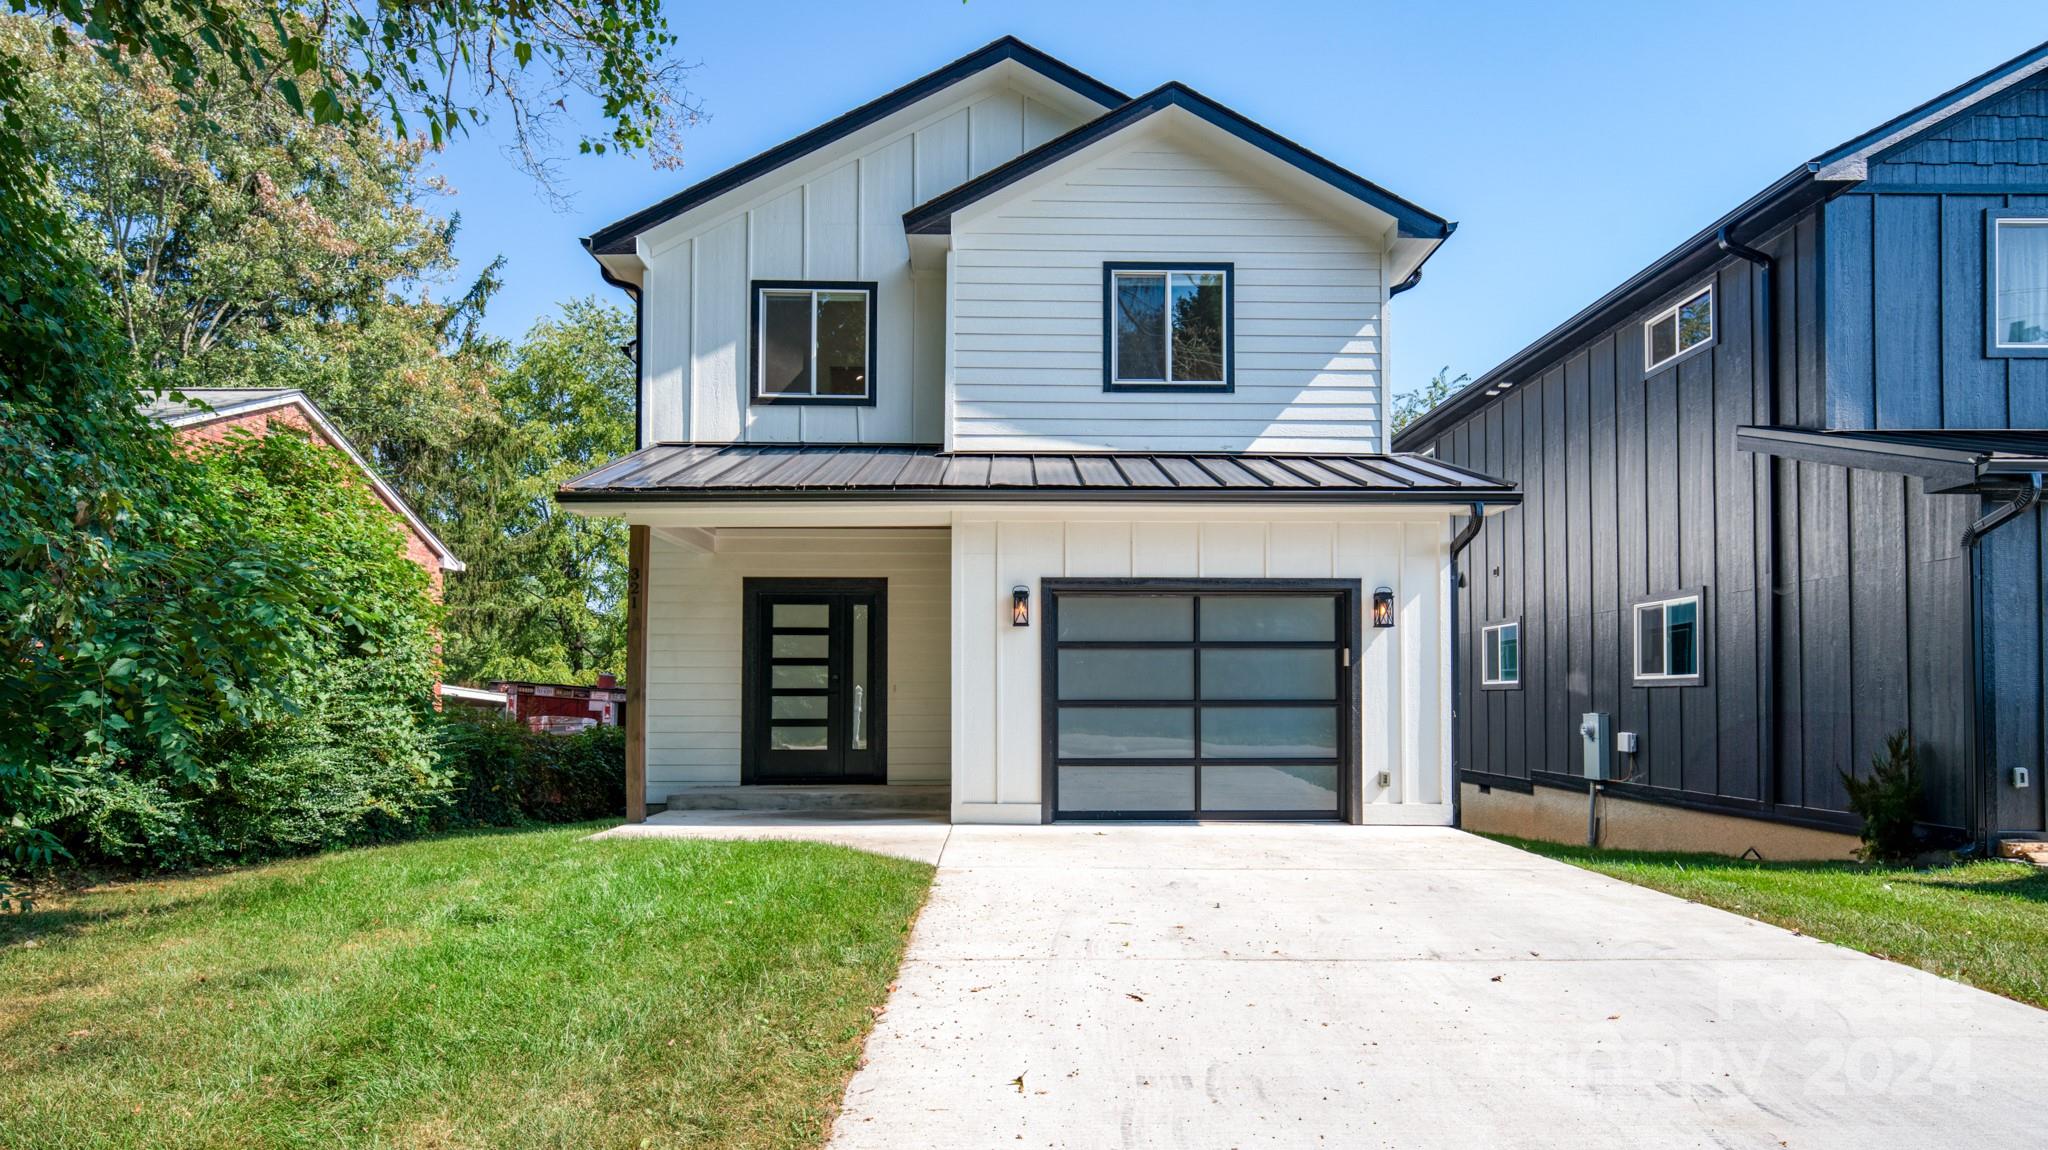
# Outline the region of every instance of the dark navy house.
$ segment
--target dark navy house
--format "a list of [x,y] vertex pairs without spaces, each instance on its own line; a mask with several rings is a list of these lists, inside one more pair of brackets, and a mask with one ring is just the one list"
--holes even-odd
[[1921,757],[1929,826],[1986,843],[2048,831],[2043,789],[2048,538],[2039,496],[2048,460],[2048,71],[2047,44],[1798,167],[1400,433],[1394,445],[1520,483],[1524,503],[1486,520],[1458,561],[1456,753],[1465,825],[1559,838],[1586,834],[1585,713],[1608,715],[1613,751],[1600,803],[1605,843],[1759,851],[1780,857],[1839,854],[1854,829],[1839,772],[1864,772],[1889,733],[1909,731]]

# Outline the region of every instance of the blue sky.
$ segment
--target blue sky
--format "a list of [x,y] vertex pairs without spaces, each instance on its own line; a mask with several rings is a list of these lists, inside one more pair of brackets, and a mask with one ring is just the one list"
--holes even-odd
[[579,237],[1008,33],[1110,83],[1132,93],[1175,78],[1461,225],[1429,266],[1425,285],[1398,301],[1390,324],[1392,385],[1396,393],[1416,387],[1442,365],[1477,376],[1798,163],[2048,38],[2048,18],[2038,1],[1928,4],[1924,0],[1626,3],[1115,3],[1104,0],[911,0],[883,3],[754,2],[667,7],[708,121],[688,130],[682,171],[657,171],[642,157],[564,158],[567,211],[544,202],[487,131],[457,141],[435,162],[457,191],[439,206],[462,215],[457,249],[469,274],[504,254],[505,288],[491,306],[486,327],[511,338],[577,294],[625,300],[600,281]]

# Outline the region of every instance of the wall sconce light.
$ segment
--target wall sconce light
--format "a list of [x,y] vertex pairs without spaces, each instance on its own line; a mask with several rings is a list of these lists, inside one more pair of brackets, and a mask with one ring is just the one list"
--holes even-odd
[[1394,596],[1391,588],[1381,587],[1374,592],[1372,606],[1372,623],[1375,628],[1390,628],[1394,626]]
[[1013,627],[1029,627],[1029,588],[1023,585],[1019,585],[1012,588],[1011,597]]

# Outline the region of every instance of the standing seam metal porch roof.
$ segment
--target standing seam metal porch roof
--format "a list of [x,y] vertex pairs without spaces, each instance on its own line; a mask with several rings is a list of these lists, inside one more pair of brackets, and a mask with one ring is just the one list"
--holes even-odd
[[1511,483],[1419,455],[1375,454],[1081,453],[948,453],[936,445],[671,444],[648,447],[562,485],[557,498],[568,503],[634,500],[712,501],[798,499],[985,501],[1111,500],[1120,501],[1244,499],[1349,502],[1520,502]]

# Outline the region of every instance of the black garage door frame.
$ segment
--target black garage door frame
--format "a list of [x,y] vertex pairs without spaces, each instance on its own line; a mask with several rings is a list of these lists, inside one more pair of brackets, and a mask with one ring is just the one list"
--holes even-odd
[[[1354,579],[1136,578],[1046,578],[1039,581],[1038,596],[1041,607],[1041,693],[1042,821],[1055,821],[1210,820],[1359,822],[1357,781],[1362,718],[1359,668],[1362,643],[1362,582]],[[1196,769],[1196,813],[1147,811],[1070,812],[1057,815],[1058,753],[1058,609],[1061,594],[1196,595],[1247,594],[1284,594],[1288,592],[1334,594],[1339,602],[1341,657],[1339,677],[1338,790],[1336,811],[1203,811],[1200,804],[1200,769]]]

